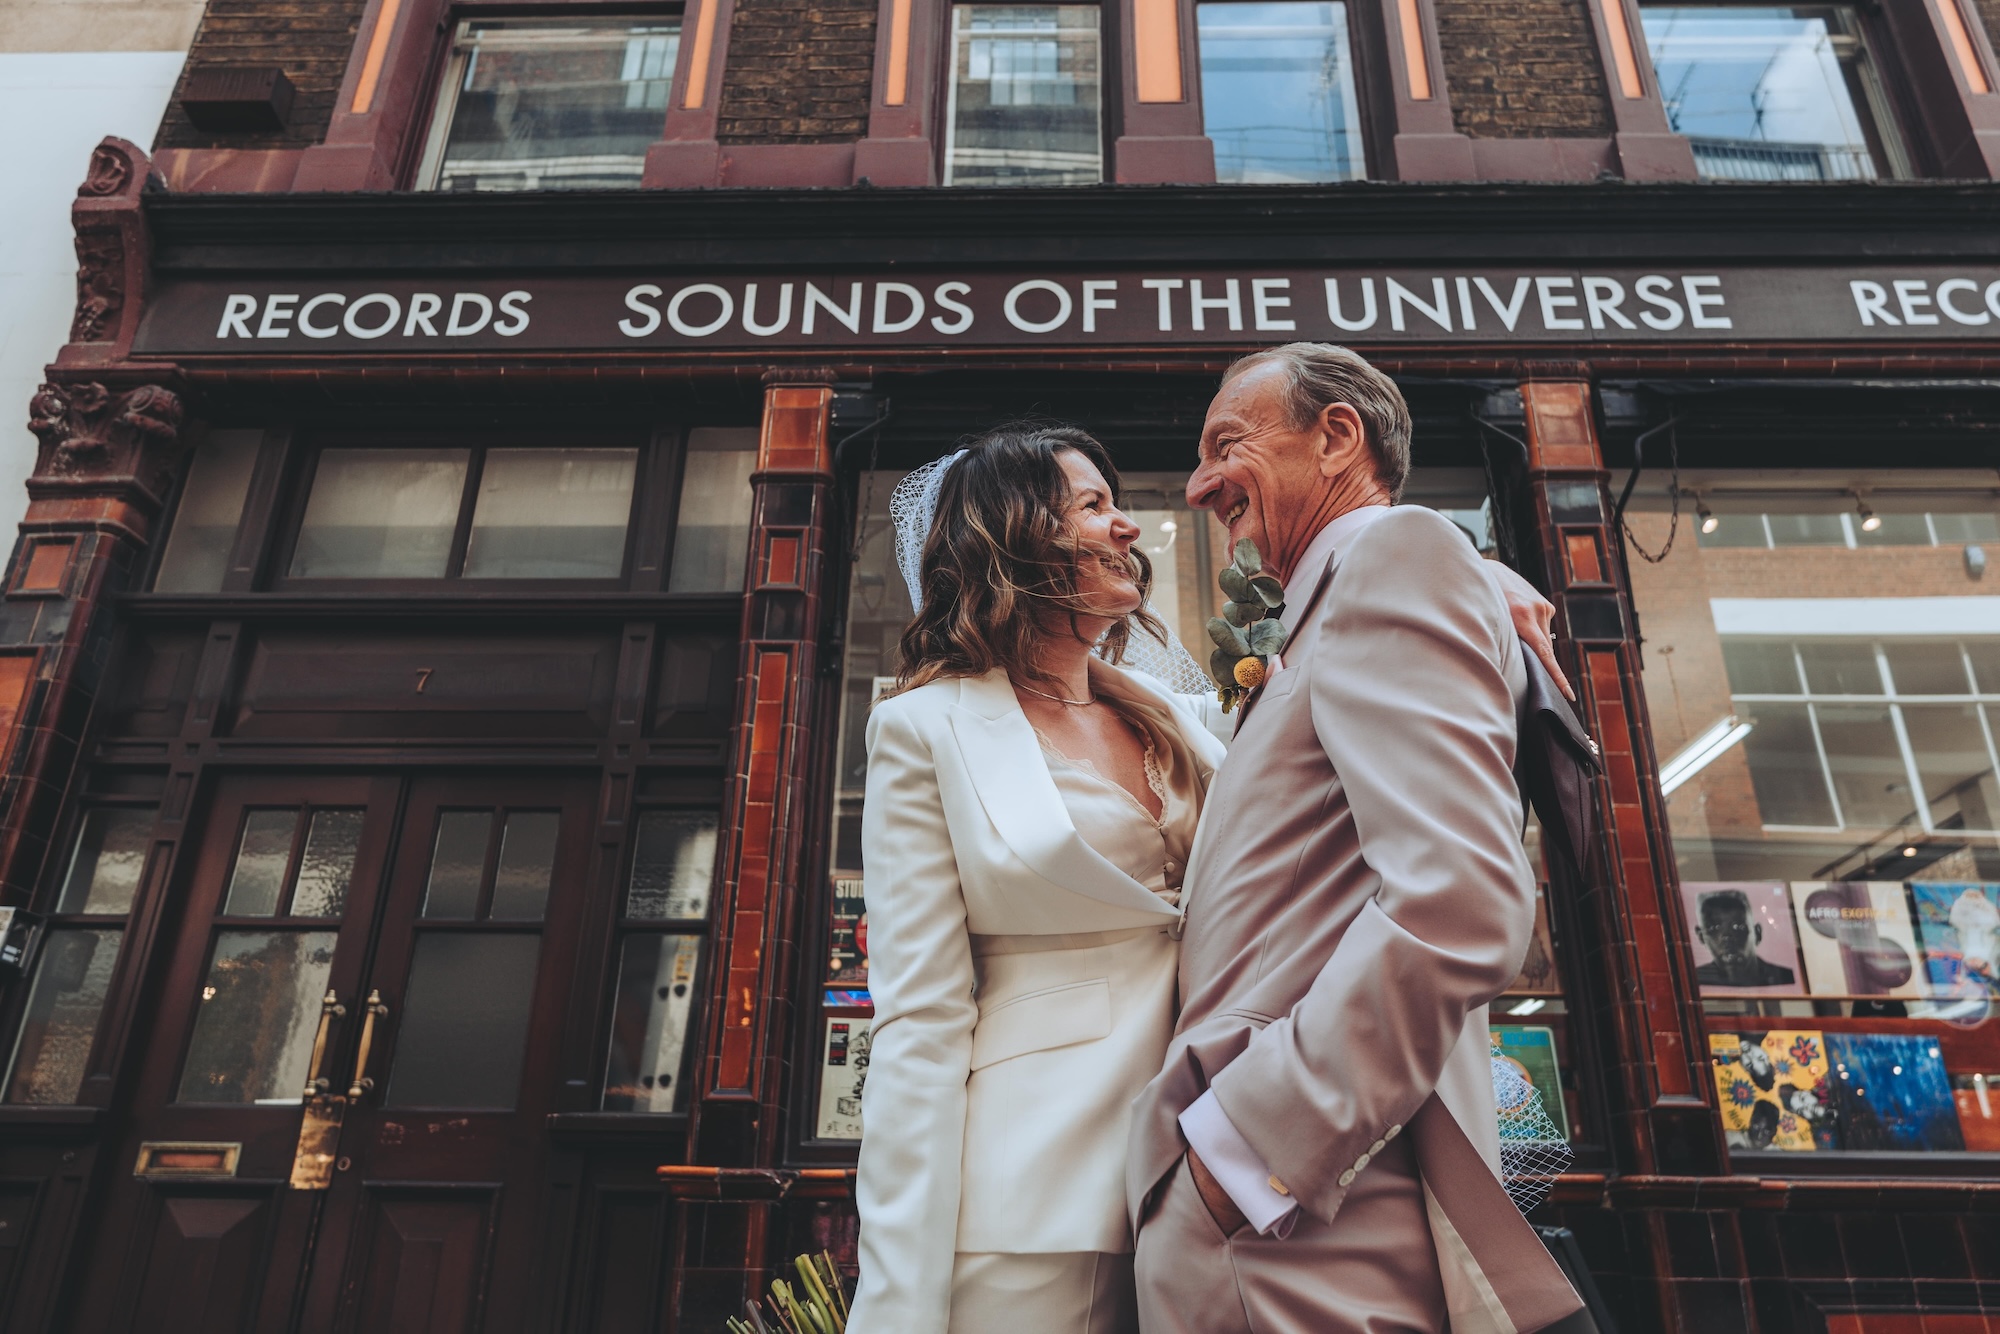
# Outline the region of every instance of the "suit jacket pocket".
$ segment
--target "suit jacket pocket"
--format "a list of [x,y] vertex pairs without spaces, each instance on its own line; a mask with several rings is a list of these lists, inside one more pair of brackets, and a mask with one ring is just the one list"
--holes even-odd
[[981,1014],[973,1035],[970,1070],[974,1071],[1023,1054],[1105,1038],[1112,1032],[1109,979],[1100,978],[1042,989],[1003,1001]]

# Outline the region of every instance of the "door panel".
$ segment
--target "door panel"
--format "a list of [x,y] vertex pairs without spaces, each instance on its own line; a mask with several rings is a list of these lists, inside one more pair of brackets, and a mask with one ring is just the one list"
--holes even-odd
[[247,1329],[262,1274],[265,1248],[274,1210],[274,1194],[267,1191],[237,1196],[198,1194],[165,1197],[160,1202],[148,1251],[148,1263],[140,1287],[140,1308],[157,1314],[158,1322],[148,1327],[162,1334],[210,1334]]
[[356,1327],[374,1334],[468,1334],[474,1327],[492,1240],[492,1207],[497,1191],[474,1189],[455,1191],[371,1189],[364,1267],[360,1276]]

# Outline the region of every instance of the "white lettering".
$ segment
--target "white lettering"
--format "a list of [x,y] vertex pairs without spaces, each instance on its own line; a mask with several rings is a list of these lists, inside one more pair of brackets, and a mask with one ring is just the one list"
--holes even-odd
[[2000,318],[2000,280],[1997,280],[1986,288],[1984,295],[1984,301],[1988,309],[1996,318]]
[[[1050,332],[1062,326],[1070,317],[1073,307],[1072,299],[1066,289],[1054,281],[1045,279],[1030,279],[1017,284],[1009,291],[1003,302],[1003,313],[1013,326],[1025,332],[1038,334]],[[1054,295],[1058,302],[1058,312],[1053,319],[1038,322],[1024,319],[1018,309],[1019,299],[1029,291],[1045,291]]]
[[[410,337],[421,325],[424,335],[436,338],[437,332],[432,320],[443,308],[442,298],[435,294],[419,292],[411,295],[409,313],[403,329],[403,337]],[[658,319],[655,313],[653,325],[657,326]],[[628,293],[627,304],[631,305],[631,298]],[[658,295],[658,288],[653,288],[653,294]],[[643,309],[634,305],[633,309]]]
[[[492,319],[493,311],[492,301],[481,293],[455,293],[446,330],[446,336],[469,336],[482,331]],[[477,307],[479,314],[475,322],[467,323],[464,318],[468,307]]]
[[1968,325],[1982,325],[1988,323],[1992,317],[1984,310],[1962,311],[1953,303],[1951,296],[1955,291],[1979,292],[1978,283],[1960,277],[1940,283],[1936,292],[1936,301],[1939,308],[1955,322]]
[[759,323],[755,317],[758,283],[748,284],[745,290],[743,321],[746,331],[757,337],[770,337],[782,332],[790,321],[794,284],[788,282],[781,285],[777,315],[774,321],[768,325]]
[[1462,327],[1468,333],[1476,328],[1474,307],[1472,301],[1470,284],[1468,278],[1461,276],[1455,279],[1455,288],[1457,293]]
[[1565,290],[1575,287],[1574,279],[1545,276],[1534,279],[1545,330],[1582,330],[1585,326],[1582,319],[1559,316],[1555,313],[1557,307],[1573,308],[1578,305],[1577,297],[1557,294],[1558,287]]
[[[734,299],[727,290],[715,284],[697,283],[680,289],[669,302],[666,314],[668,324],[678,333],[686,337],[699,338],[715,333],[726,325],[734,315]],[[684,320],[681,313],[686,300],[695,294],[715,297],[720,302],[720,313],[706,325],[693,325]]]
[[216,338],[226,338],[233,335],[244,338],[252,337],[246,322],[247,317],[256,313],[258,305],[257,299],[251,294],[231,294],[226,299],[226,305],[216,334]]
[[1722,307],[1726,298],[1718,291],[1720,284],[1720,276],[1684,276],[1682,285],[1692,326],[1696,328],[1728,329],[1734,326],[1729,316],[1711,316],[1704,313],[1708,307]]
[[[629,337],[644,337],[656,331],[662,322],[659,310],[648,304],[645,298],[657,298],[664,293],[659,286],[651,284],[639,284],[630,289],[625,296],[625,306],[643,317],[640,322],[621,318],[618,328]],[[416,307],[413,301],[412,320],[416,319]]]
[[1651,328],[1663,331],[1676,329],[1686,320],[1685,311],[1669,294],[1673,291],[1671,280],[1662,275],[1646,275],[1635,282],[1635,292],[1640,300],[1666,311],[1667,315],[1659,315],[1650,310],[1639,311],[1640,319]]
[[[385,335],[395,328],[401,317],[401,303],[394,297],[385,293],[371,293],[357,299],[347,307],[342,327],[351,335],[364,340],[370,340]],[[387,306],[387,317],[374,327],[364,327],[357,318],[363,310],[372,305]],[[303,329],[303,313],[301,323]]]
[[299,294],[283,294],[267,296],[262,319],[258,325],[257,338],[287,338],[292,330],[280,326],[293,317],[292,307],[299,299]]
[[1162,332],[1170,332],[1172,328],[1171,293],[1183,286],[1183,279],[1147,279],[1142,281],[1142,286],[1156,291],[1158,298],[1158,330]]
[[933,316],[930,322],[938,332],[948,335],[962,334],[975,322],[972,309],[953,298],[969,294],[971,289],[969,284],[957,281],[950,281],[939,285],[933,292],[933,299],[940,308],[949,310],[959,317],[955,322],[947,322],[943,316]]
[[802,333],[810,335],[815,332],[816,312],[822,308],[838,322],[852,333],[860,333],[862,284],[858,281],[851,284],[851,292],[848,306],[844,308],[836,304],[813,283],[806,283]]
[[1224,297],[1208,298],[1203,295],[1202,279],[1191,279],[1190,292],[1193,330],[1205,331],[1205,311],[1210,309],[1227,310],[1229,330],[1241,331],[1243,327],[1239,279],[1231,278],[1226,280]]
[[1444,278],[1433,278],[1433,301],[1427,304],[1394,278],[1385,278],[1385,286],[1391,317],[1392,328],[1399,332],[1405,331],[1404,304],[1409,304],[1426,315],[1430,320],[1448,332],[1453,330]]
[[[1488,303],[1501,318],[1508,333],[1514,330],[1531,286],[1531,280],[1527,277],[1518,278],[1508,301],[1503,306],[1495,290],[1484,276],[1474,278],[1474,283]],[[1467,328],[1473,327],[1468,317]]]
[[1087,334],[1096,332],[1096,313],[1101,310],[1113,310],[1117,308],[1116,300],[1099,297],[1099,292],[1115,292],[1117,285],[1116,280],[1084,280],[1082,284],[1083,329]]
[[524,290],[514,290],[503,295],[499,302],[500,313],[515,321],[511,325],[500,323],[494,324],[494,331],[501,336],[512,337],[526,330],[531,319],[523,306],[532,299],[532,294]]
[[1327,278],[1325,284],[1328,314],[1331,321],[1341,329],[1352,332],[1367,330],[1375,324],[1378,315],[1373,278],[1360,278],[1363,313],[1359,320],[1350,320],[1343,315],[1338,287],[1339,279]]
[[[921,320],[925,312],[925,299],[918,289],[900,282],[881,282],[876,285],[872,331],[876,333],[900,333],[915,327]],[[909,301],[910,309],[906,317],[893,322],[887,318],[888,300],[891,295],[900,296]]]
[[1281,278],[1259,278],[1251,280],[1256,329],[1263,331],[1296,331],[1296,321],[1291,318],[1276,318],[1272,312],[1281,307],[1291,307],[1290,295],[1275,295],[1280,290],[1289,292],[1290,280]]
[[1931,305],[1931,298],[1926,289],[1928,284],[1923,280],[1894,280],[1891,284],[1896,294],[1904,322],[1910,325],[1936,325],[1940,323],[1938,315],[1918,313],[1917,307]]
[[320,307],[327,304],[343,304],[346,300],[343,294],[323,293],[307,301],[299,310],[295,325],[301,333],[313,338],[327,338],[339,333],[339,323],[325,327],[311,323],[309,317]]
[[1624,286],[1615,279],[1599,276],[1587,276],[1582,279],[1586,307],[1591,327],[1598,330],[1606,328],[1605,321],[1607,317],[1619,327],[1633,331],[1637,326],[1619,309],[1626,297]]

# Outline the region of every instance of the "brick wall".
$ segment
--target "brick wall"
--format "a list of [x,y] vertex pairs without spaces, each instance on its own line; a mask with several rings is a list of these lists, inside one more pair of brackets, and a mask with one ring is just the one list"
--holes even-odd
[[2000,0],[1976,0],[1976,8],[1978,15],[1983,21],[1989,36],[1996,46],[2000,46]]
[[877,12],[876,0],[737,0],[719,111],[718,138],[725,143],[805,144],[849,141],[864,135],[870,104]]
[[[1614,125],[1585,0],[1436,0],[1436,15],[1444,67],[1457,130],[1474,138],[1589,137],[1610,135]],[[1982,0],[1999,7],[2000,0]]]
[[365,0],[210,0],[189,56],[187,70],[203,63],[280,66],[297,89],[296,99],[284,130],[274,134],[215,135],[194,128],[180,109],[180,97],[186,70],[162,121],[155,148],[278,148],[317,145],[324,137],[360,23]]

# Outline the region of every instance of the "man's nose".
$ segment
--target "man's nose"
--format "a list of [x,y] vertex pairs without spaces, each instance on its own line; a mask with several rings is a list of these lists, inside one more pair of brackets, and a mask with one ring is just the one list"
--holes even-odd
[[1205,509],[1209,507],[1219,489],[1219,479],[1215,476],[1209,461],[1203,460],[1190,477],[1185,489],[1185,497],[1190,507],[1196,509]]

